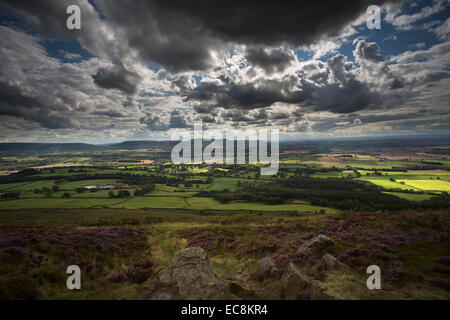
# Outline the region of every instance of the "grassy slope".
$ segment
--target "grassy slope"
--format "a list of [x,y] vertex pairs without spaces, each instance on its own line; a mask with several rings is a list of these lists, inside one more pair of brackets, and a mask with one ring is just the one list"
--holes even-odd
[[[266,256],[271,256],[283,271],[289,261],[296,263],[303,272],[320,281],[327,292],[338,298],[357,299],[450,299],[449,292],[440,287],[448,277],[448,267],[442,260],[448,253],[450,242],[442,236],[449,232],[449,211],[417,213],[412,211],[385,215],[360,213],[356,214],[336,214],[321,216],[292,217],[275,215],[235,214],[198,215],[164,210],[137,210],[80,209],[76,210],[33,210],[0,212],[0,239],[12,226],[16,232],[29,227],[74,229],[81,230],[85,228],[119,226],[140,230],[144,233],[146,245],[131,255],[103,252],[93,247],[89,250],[88,261],[96,266],[84,283],[81,292],[68,291],[65,287],[66,274],[54,266],[67,262],[59,253],[59,243],[42,243],[25,246],[35,255],[44,255],[51,260],[36,267],[27,266],[27,258],[16,259],[2,253],[3,262],[0,268],[0,293],[5,279],[15,279],[27,287],[19,287],[15,294],[29,293],[28,289],[36,285],[38,298],[91,299],[95,298],[126,299],[146,298],[155,283],[159,270],[168,266],[173,255],[186,246],[201,246],[205,248],[218,275],[237,282],[243,286],[253,290],[262,298],[278,300],[281,287],[279,280],[258,282],[254,276],[257,269],[258,260]],[[116,271],[124,270],[147,257],[153,262],[153,271],[149,279],[140,285],[127,282],[113,283],[105,279]],[[323,233],[335,239],[335,244],[313,253],[306,258],[295,255],[296,249],[307,239],[318,233]],[[369,291],[365,286],[367,275],[364,269],[371,264],[380,265],[382,272],[382,290]],[[327,272],[321,267],[320,258],[324,252],[330,252],[346,264],[345,268],[339,271]],[[19,280],[13,277],[17,270],[21,271]],[[83,248],[73,248],[86,253]],[[86,272],[84,265],[81,272]],[[446,274],[439,270],[447,270]]]

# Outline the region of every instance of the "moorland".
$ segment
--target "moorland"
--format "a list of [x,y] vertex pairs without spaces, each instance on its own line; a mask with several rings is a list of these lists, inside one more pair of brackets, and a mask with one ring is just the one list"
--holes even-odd
[[[337,299],[450,299],[450,145],[446,139],[428,138],[384,139],[284,142],[280,145],[280,164],[277,176],[260,175],[261,164],[173,164],[170,160],[171,142],[130,142],[100,146],[81,144],[0,144],[0,298],[7,299],[144,299],[153,297],[160,284],[159,273],[170,266],[172,257],[184,248],[199,247],[205,250],[217,275],[226,280],[235,297],[246,299],[287,299],[282,276],[292,263],[303,274],[317,282],[326,297]],[[71,291],[66,288],[66,267],[73,264],[80,265],[83,276],[83,290]],[[366,268],[370,265],[380,265],[383,278],[383,290],[368,290]],[[303,253],[296,249],[319,235],[329,236],[332,242]],[[260,260],[269,257],[278,273],[274,277],[261,277]],[[313,297],[309,287],[290,298],[307,299]],[[324,257],[330,253],[342,267],[331,268]]]

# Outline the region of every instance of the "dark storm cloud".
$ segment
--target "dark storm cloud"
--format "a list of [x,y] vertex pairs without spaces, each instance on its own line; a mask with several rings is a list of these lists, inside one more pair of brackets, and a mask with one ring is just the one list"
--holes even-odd
[[165,131],[169,130],[168,124],[165,122],[163,118],[155,114],[151,113],[152,114],[148,114],[144,117],[140,118],[140,123],[145,124],[150,131]]
[[371,5],[399,1],[377,0],[367,0],[350,2],[335,0],[324,3],[320,1],[270,1],[252,0],[248,1],[228,0],[211,1],[207,0],[192,1],[178,0],[125,0],[117,1],[97,0],[96,2],[109,20],[124,31],[131,46],[139,51],[142,57],[157,62],[171,71],[200,70],[211,66],[210,50],[219,48],[225,42],[252,45],[272,45],[289,44],[295,46],[308,45],[322,38],[337,36],[343,28],[353,21]]
[[393,90],[400,89],[404,87],[404,81],[392,73],[387,62],[386,58],[380,53],[380,49],[376,42],[368,43],[362,40],[357,43],[355,50],[354,49],[353,53],[355,57],[355,61],[360,64],[363,71],[368,73],[371,77],[379,79],[386,88]]
[[379,46],[375,43],[368,43],[363,40],[362,40],[358,42],[358,43],[354,53],[355,57],[361,60],[368,60],[374,62],[383,62],[385,61],[385,57],[380,54],[380,50]]
[[200,104],[193,104],[197,112],[204,113],[210,112],[210,108],[204,106],[209,103],[211,107],[233,108],[246,109],[253,109],[266,107],[271,105],[276,102],[282,102],[296,104],[305,100],[303,92],[299,91],[293,91],[289,88],[297,83],[296,77],[291,76],[287,76],[281,80],[266,79],[251,83],[241,85],[230,82],[221,84],[213,83],[200,83],[196,88],[191,91],[186,93],[185,99],[189,101],[195,101]]
[[[83,47],[92,54],[106,58],[120,60],[127,50],[125,40],[117,38],[110,27],[106,22],[101,20],[97,12],[88,0],[42,0],[38,1],[20,0],[2,0],[2,5],[4,5],[14,13],[25,19],[26,22],[32,25],[34,30],[42,32],[47,36],[65,39],[75,39],[79,41]],[[81,30],[67,30],[66,21],[69,16],[66,12],[68,5],[78,5],[81,10]]]
[[[276,103],[283,103],[301,106],[310,111],[328,111],[336,113],[349,113],[375,106],[380,100],[379,94],[366,83],[358,78],[358,74],[353,62],[347,60],[345,56],[339,54],[329,59],[326,64],[321,62],[315,69],[310,65],[305,65],[304,69],[300,69],[294,74],[287,74],[277,79],[271,79],[261,78],[241,84],[235,83],[230,79],[225,79],[221,82],[201,82],[196,88],[185,92],[184,100],[191,102],[194,109],[199,113],[208,113],[217,108],[247,110],[269,107]],[[230,118],[234,121],[239,118],[237,114]],[[277,117],[286,117],[283,113]],[[313,69],[316,73],[310,73]],[[317,78],[317,74],[323,75]],[[244,121],[244,118],[238,121]]]
[[345,56],[338,54],[327,61],[328,70],[335,82],[328,83],[324,85],[304,80],[302,79],[303,89],[308,100],[315,110],[322,111],[330,111],[336,113],[349,113],[364,109],[376,103],[379,99],[378,95],[365,83],[359,80],[355,72],[353,63],[347,60]]
[[137,89],[137,86],[141,79],[138,74],[130,71],[121,66],[114,66],[107,68],[108,67],[99,68],[96,74],[92,76],[95,83],[99,86],[106,89],[118,89],[125,93],[130,95],[136,93]]
[[90,113],[93,115],[104,116],[112,118],[122,118],[125,116],[122,113],[114,110],[107,110],[103,111],[97,111]]
[[55,114],[47,109],[49,108],[37,98],[28,96],[22,93],[22,91],[18,88],[10,85],[4,82],[0,81],[0,115],[8,115],[34,121],[40,124],[43,128],[54,129],[60,129],[71,128],[74,126],[68,118]]
[[184,113],[178,110],[175,110],[169,113],[165,112],[158,112],[160,113],[152,112],[148,112],[145,117],[140,118],[140,123],[145,124],[150,131],[166,131],[170,129],[183,128],[188,128],[188,122],[186,117]]
[[187,122],[186,117],[184,113],[178,110],[173,110],[175,111],[172,111],[170,116],[169,127],[172,128],[186,128],[187,126]]
[[294,55],[281,49],[276,49],[270,50],[259,47],[251,47],[246,49],[245,56],[246,60],[252,65],[256,65],[264,69],[268,73],[278,72],[282,72],[295,59]]
[[308,99],[309,105],[314,111],[328,111],[336,113],[349,113],[365,109],[379,101],[379,97],[375,92],[371,91],[367,85],[356,80],[349,80],[345,86],[341,86],[334,84],[323,87],[314,85],[304,81],[304,89]]
[[182,75],[178,77],[173,81],[172,80],[172,85],[181,90],[189,90],[195,88],[196,84],[195,79],[190,76],[186,75]]
[[[286,44],[296,47],[313,43],[320,39],[336,36],[349,24],[365,11],[369,5],[401,1],[399,0],[366,0],[349,2],[336,0],[327,1],[325,5],[322,1],[275,1],[201,0],[197,1],[173,0],[94,0],[96,7],[100,9],[106,20],[102,20],[94,7],[86,0],[42,0],[38,2],[22,0],[4,0],[3,3],[26,19],[30,23],[38,26],[47,34],[76,39],[93,54],[114,59],[121,60],[130,47],[137,50],[142,58],[156,62],[173,72],[205,69],[212,66],[211,50],[220,50],[226,44],[236,43],[257,46],[266,46]],[[262,51],[250,50],[249,58],[267,70],[271,70],[270,64],[282,67],[287,57],[278,52],[264,56]],[[82,12],[82,30],[75,32],[68,31],[65,25],[67,6],[72,4],[80,5]]]

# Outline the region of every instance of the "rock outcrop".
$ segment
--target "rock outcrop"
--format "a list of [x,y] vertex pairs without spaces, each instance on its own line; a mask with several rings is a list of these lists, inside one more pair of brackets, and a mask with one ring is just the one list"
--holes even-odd
[[328,300],[333,298],[326,293],[320,282],[315,280],[310,279],[309,277],[297,268],[294,264],[290,263],[286,272],[282,277],[283,285],[283,298],[287,300],[307,300],[311,299],[314,300]]
[[159,273],[159,282],[156,286],[150,299],[159,300],[167,300],[183,298],[191,300],[206,300],[229,299],[233,298],[227,289],[227,285],[226,281],[218,277],[214,271],[212,265],[205,252],[202,248],[192,247],[183,250],[175,255],[172,259],[170,268],[163,270]]
[[322,260],[325,264],[328,270],[337,270],[339,269],[344,265],[332,255],[328,253],[322,256]]
[[275,263],[274,262],[269,256],[259,260],[258,279],[263,280],[269,278],[277,278],[279,273]]
[[311,253],[314,248],[320,248],[329,245],[333,244],[334,242],[332,239],[322,234],[319,235],[309,240],[302,244],[302,245],[297,251],[297,253],[305,252],[307,253]]
[[312,285],[312,280],[299,270],[294,264],[290,263],[285,274],[282,279],[284,287],[284,298],[288,300],[292,300],[303,299],[307,297],[305,296],[310,294]]

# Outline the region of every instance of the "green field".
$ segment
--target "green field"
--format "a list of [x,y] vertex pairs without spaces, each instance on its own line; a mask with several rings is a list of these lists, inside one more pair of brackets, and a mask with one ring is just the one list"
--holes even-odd
[[[43,198],[38,201],[35,199],[28,199],[6,200],[0,201],[0,210],[13,209],[29,209],[33,208],[40,209],[73,208],[83,208],[106,207],[114,208],[135,209],[155,208],[168,209],[178,208],[178,209],[201,210],[209,209],[214,210],[245,211],[278,211],[317,212],[323,210],[327,213],[334,213],[339,211],[334,209],[304,204],[288,204],[270,205],[258,203],[237,202],[222,204],[211,198],[195,197],[186,197],[171,195],[173,196],[158,196],[134,197],[126,199],[91,197],[91,193],[85,193],[86,197],[80,196],[67,199],[59,198]],[[102,190],[97,193],[102,193]]]
[[405,183],[405,185],[411,186],[418,189],[429,191],[443,191],[450,192],[450,182],[445,181],[441,180],[403,180],[399,181]]
[[326,173],[318,172],[320,173],[315,173],[311,175],[311,177],[316,178],[337,178],[341,177],[341,172],[324,172]]
[[110,206],[116,208],[136,209],[153,208],[186,208],[186,203],[183,197],[175,197],[140,197],[132,198],[126,201]]
[[55,180],[40,180],[42,181],[28,182],[21,183],[1,184],[0,186],[0,190],[5,191],[24,191],[29,190],[40,189],[45,187],[50,188],[55,184]]
[[256,203],[241,202],[237,202],[222,204],[211,198],[195,197],[187,199],[190,209],[195,209],[202,210],[206,209],[221,210],[227,210],[234,211],[232,210],[255,211],[286,211],[309,212],[313,212],[323,210],[327,213],[334,213],[339,211],[337,210],[328,208],[309,205],[303,204],[289,204],[271,205]]
[[113,184],[117,184],[117,180],[107,179],[109,180],[82,180],[78,181],[66,182],[59,184],[60,189],[69,190],[74,190],[77,188],[87,186],[94,186],[92,185],[99,186]]
[[241,181],[241,183],[246,182],[253,181],[251,180],[239,178],[215,178],[209,190],[214,191],[220,191],[225,189],[229,189],[230,191],[234,191],[237,189],[237,185],[238,181]]
[[385,192],[386,194],[390,194],[395,196],[399,198],[405,199],[411,201],[420,201],[429,200],[432,196],[433,195],[417,194],[408,193],[394,192]]
[[421,190],[412,186],[408,186],[395,182],[389,181],[391,180],[373,179],[368,179],[364,178],[366,179],[358,179],[364,181],[368,181],[372,183],[382,187],[385,189],[393,189],[412,190]]
[[66,199],[58,198],[47,198],[36,201],[36,199],[29,199],[7,200],[0,201],[0,210],[17,209],[46,209],[69,208],[83,208],[106,207],[113,206],[120,203],[126,201],[123,199],[93,198],[80,199],[78,198]]

